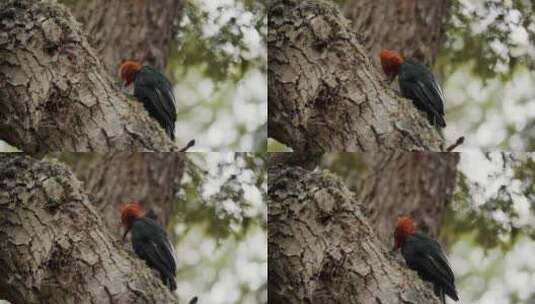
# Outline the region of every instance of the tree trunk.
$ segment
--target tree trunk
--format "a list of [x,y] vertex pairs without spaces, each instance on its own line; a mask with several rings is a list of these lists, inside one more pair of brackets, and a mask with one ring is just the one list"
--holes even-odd
[[179,149],[168,138],[155,120],[150,118],[140,103],[129,99],[115,86],[80,30],[77,22],[57,4],[39,1],[25,0],[7,0],[0,3],[0,54],[0,119],[0,136],[8,143],[24,151],[35,153],[51,151],[175,151]]
[[94,206],[100,213],[104,222],[110,231],[118,238],[122,237],[120,226],[120,206],[126,202],[136,201],[142,204],[146,211],[155,215],[158,222],[165,227],[169,221],[179,188],[180,181],[184,172],[184,161],[185,155],[181,153],[122,153],[99,155],[101,154],[81,154],[77,153],[72,156],[66,155],[67,160],[72,166],[74,172],[79,179],[84,182],[85,188],[91,195]]
[[429,125],[424,115],[417,110],[409,100],[401,98],[382,81],[382,77],[373,65],[365,50],[349,27],[347,21],[334,6],[322,1],[272,0],[269,6],[269,24],[268,47],[269,136],[291,147],[296,151],[366,151],[389,150],[443,150],[443,140],[437,131]]
[[14,304],[23,303],[171,303],[176,302],[175,296],[171,293],[141,260],[132,256],[122,249],[120,243],[116,242],[102,222],[92,203],[83,190],[79,181],[64,166],[46,161],[38,161],[22,155],[5,155],[0,155],[0,270],[4,274],[0,278],[0,296]]
[[398,1],[384,0],[351,0],[346,2],[344,11],[345,15],[352,23],[352,30],[358,34],[358,38],[366,50],[369,57],[379,64],[379,60],[377,54],[380,48],[386,48],[399,51],[407,58],[412,58],[430,65],[435,59],[444,39],[446,20],[449,16],[451,1],[447,0],[402,0]]
[[107,71],[112,75],[116,75],[120,63],[126,59],[136,59],[162,70],[166,65],[168,54],[171,50],[170,43],[176,36],[176,31],[183,9],[183,0],[175,0],[144,1],[140,0],[118,0],[114,1],[104,0],[93,0],[91,1],[76,1],[72,8],[73,13],[82,24],[88,35],[89,42],[96,50]]
[[369,167],[368,171],[357,181],[357,200],[364,206],[367,219],[380,240],[388,247],[393,246],[393,232],[399,216],[408,215],[414,220],[420,230],[433,237],[437,237],[441,224],[443,212],[446,206],[450,201],[454,191],[456,183],[457,164],[459,160],[459,153],[440,153],[418,152],[416,153],[385,153],[373,155],[363,155]]
[[[392,233],[396,221],[392,215],[410,215],[419,223],[419,228],[432,236],[436,237],[441,224],[442,213],[446,204],[451,198],[455,185],[456,168],[459,158],[458,154],[414,153],[382,153],[377,155],[365,154],[363,155],[371,169],[359,181],[357,188],[360,200],[367,206],[370,223],[376,231],[380,239],[388,245],[392,245]],[[380,64],[377,54],[380,48],[387,48],[399,51],[407,58],[412,58],[430,65],[435,59],[445,37],[446,19],[450,17],[451,1],[447,0],[428,1],[424,0],[397,1],[379,0],[351,0],[346,2],[344,10],[345,15],[351,22],[351,27],[378,68]]]
[[366,217],[360,210],[364,207],[344,185],[334,177],[325,175],[321,172],[310,172],[297,167],[271,166],[269,173],[269,189],[268,198],[269,214],[268,227],[270,232],[268,237],[269,253],[269,298],[271,303],[357,303],[361,304],[384,303],[394,304],[399,303],[441,303],[434,295],[431,288],[425,285],[417,278],[417,274],[396,262],[391,253],[377,238]]

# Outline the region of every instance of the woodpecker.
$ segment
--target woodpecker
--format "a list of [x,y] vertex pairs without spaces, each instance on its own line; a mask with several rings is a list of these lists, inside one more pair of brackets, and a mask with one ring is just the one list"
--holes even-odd
[[438,242],[415,230],[414,224],[410,218],[406,217],[400,217],[396,226],[394,234],[395,245],[394,250],[401,248],[401,252],[409,268],[417,272],[420,278],[433,284],[435,295],[445,304],[445,294],[455,301],[459,300],[455,286],[455,280],[453,272]]
[[381,48],[379,55],[383,70],[389,79],[392,79],[399,75],[399,84],[402,96],[412,100],[417,109],[426,113],[428,121],[434,126],[438,128],[443,128],[447,125],[444,119],[444,104],[445,98],[442,89],[435,79],[431,71],[425,65],[412,60],[404,60],[398,52]]
[[135,254],[146,262],[149,267],[158,271],[163,282],[172,292],[176,289],[176,283],[175,279],[176,267],[174,248],[172,244],[168,239],[167,234],[163,228],[151,218],[146,215],[139,203],[135,202],[124,204],[121,209],[121,220],[122,224],[125,228],[125,232],[123,236],[123,242],[130,230],[132,233],[132,244]]
[[152,118],[156,120],[170,138],[174,141],[174,132],[176,117],[175,99],[172,86],[169,80],[159,71],[149,66],[142,67],[140,63],[133,61],[127,61],[122,63],[119,69],[119,75],[124,82],[124,87],[128,87],[132,82],[134,85],[134,97],[143,103],[144,107]]

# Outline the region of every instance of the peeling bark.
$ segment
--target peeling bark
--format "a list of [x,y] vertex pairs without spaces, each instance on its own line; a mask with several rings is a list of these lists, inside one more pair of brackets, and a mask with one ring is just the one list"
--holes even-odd
[[387,48],[399,51],[407,58],[412,58],[430,65],[434,60],[445,38],[446,20],[450,14],[451,0],[404,0],[400,1],[382,0],[351,0],[346,2],[344,13],[351,22],[353,31],[358,34],[358,38],[366,50],[369,57],[374,59],[379,67],[377,53],[380,48]]
[[124,203],[134,201],[140,202],[147,212],[152,212],[156,217],[158,222],[165,227],[172,212],[181,179],[184,172],[184,161],[185,155],[181,153],[121,153],[100,155],[96,154],[89,154],[81,155],[77,153],[71,162],[69,155],[65,156],[71,164],[76,175],[84,184],[92,199],[94,206],[100,213],[104,222],[117,238],[122,237],[120,226],[119,215],[120,206]]
[[177,26],[183,11],[183,0],[165,0],[153,1],[131,0],[110,1],[106,0],[93,0],[89,1],[76,1],[71,11],[83,25],[84,29],[88,34],[88,40],[95,49],[106,69],[112,75],[116,75],[120,62],[126,59],[132,59],[141,60],[145,63],[162,70],[165,68],[172,41],[176,35]]
[[351,30],[347,21],[334,6],[323,1],[272,0],[269,6],[268,60],[269,136],[291,147],[296,151],[366,151],[389,150],[443,150],[443,140],[439,134],[427,121],[424,115],[417,110],[409,100],[401,98],[386,85],[368,57],[366,51]]
[[174,151],[179,150],[168,138],[155,120],[150,118],[140,102],[128,99],[115,86],[80,30],[78,23],[60,6],[54,3],[25,0],[8,0],[0,3],[0,109],[0,137],[11,145],[30,153],[40,153],[50,151]]
[[3,274],[0,278],[0,295],[13,304],[24,303],[171,303],[176,302],[176,298],[161,282],[158,276],[152,273],[142,260],[134,257],[122,249],[120,243],[115,242],[100,218],[92,203],[73,174],[62,165],[45,161],[38,161],[22,155],[5,155],[0,155],[0,270]]
[[392,255],[377,238],[372,228],[360,209],[364,207],[344,185],[334,177],[320,172],[310,172],[297,167],[272,166],[269,172],[269,191],[268,195],[269,217],[269,234],[268,238],[269,252],[269,295],[270,303],[352,303],[366,304],[385,303],[391,304],[404,303],[441,303],[434,297],[431,287],[424,285],[414,272],[396,262]]
[[393,233],[398,216],[409,215],[415,222],[418,229],[433,237],[437,238],[441,224],[443,213],[454,192],[459,154],[455,153],[442,153],[418,152],[416,153],[385,153],[373,155],[363,155],[369,167],[366,173],[358,180],[356,190],[357,199],[363,206],[368,220],[378,237],[388,248],[394,246]]

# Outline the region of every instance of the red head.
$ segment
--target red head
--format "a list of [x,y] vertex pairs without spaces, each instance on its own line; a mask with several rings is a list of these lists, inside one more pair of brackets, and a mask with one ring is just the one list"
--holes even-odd
[[124,61],[126,62],[122,63],[119,69],[119,75],[125,82],[125,86],[126,86],[130,85],[133,81],[136,74],[141,68],[141,64],[137,62],[131,61]]
[[133,203],[128,203],[123,205],[121,208],[121,220],[122,224],[126,229],[123,238],[124,239],[131,228],[134,221],[135,220],[143,216],[144,215],[144,211],[140,204],[136,202],[131,202]]
[[395,241],[395,245],[394,250],[398,249],[402,246],[405,241],[406,237],[415,233],[416,231],[414,225],[412,221],[409,217],[405,216],[399,218],[395,229],[394,237]]
[[404,61],[400,54],[396,51],[385,49],[381,49],[379,52],[379,56],[381,61],[383,70],[388,77],[392,77],[396,76],[399,72],[400,66]]

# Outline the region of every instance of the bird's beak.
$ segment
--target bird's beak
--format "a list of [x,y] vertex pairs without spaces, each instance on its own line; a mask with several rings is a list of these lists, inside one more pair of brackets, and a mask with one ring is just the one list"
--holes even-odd
[[127,235],[130,230],[129,228],[125,230],[124,234],[122,239],[123,241],[124,242]]

